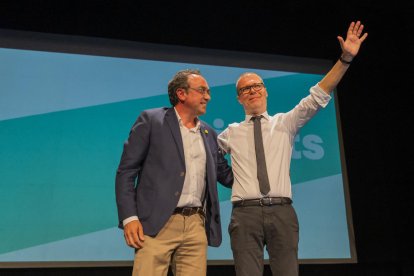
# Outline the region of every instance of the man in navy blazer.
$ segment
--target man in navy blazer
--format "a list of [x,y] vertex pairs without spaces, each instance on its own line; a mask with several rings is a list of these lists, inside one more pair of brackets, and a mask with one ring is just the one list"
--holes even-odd
[[119,227],[124,229],[125,243],[136,249],[134,262],[133,275],[166,275],[170,264],[175,275],[206,275],[207,245],[218,247],[221,242],[221,230],[217,181],[230,188],[234,180],[232,171],[217,144],[217,134],[212,128],[197,118],[205,113],[207,104],[210,99],[210,91],[207,83],[198,70],[184,70],[178,72],[168,84],[168,94],[173,107],[152,109],[143,111],[135,122],[125,143],[119,166],[116,175],[116,198],[119,220]]

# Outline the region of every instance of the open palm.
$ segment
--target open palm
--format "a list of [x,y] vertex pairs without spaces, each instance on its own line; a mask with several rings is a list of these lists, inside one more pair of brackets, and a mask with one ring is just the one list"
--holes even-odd
[[362,30],[363,32],[364,25],[362,25],[360,21],[355,22],[351,22],[347,32],[347,36],[345,42],[344,39],[340,36],[337,37],[340,43],[343,54],[352,58],[356,56],[363,41],[367,38],[368,34],[369,33],[364,33],[362,36]]

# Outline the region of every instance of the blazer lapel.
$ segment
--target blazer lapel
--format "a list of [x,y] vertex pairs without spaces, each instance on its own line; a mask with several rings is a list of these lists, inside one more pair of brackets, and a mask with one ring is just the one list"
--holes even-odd
[[173,136],[175,142],[179,152],[179,154],[183,163],[185,164],[184,154],[183,143],[182,139],[179,125],[177,116],[176,116],[174,108],[170,108],[166,113],[165,118],[166,121],[169,126]]

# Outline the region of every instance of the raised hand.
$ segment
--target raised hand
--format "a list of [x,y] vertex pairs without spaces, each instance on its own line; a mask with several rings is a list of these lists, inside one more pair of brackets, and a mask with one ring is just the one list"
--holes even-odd
[[345,42],[344,39],[340,36],[337,37],[337,38],[340,44],[342,51],[342,58],[348,61],[351,61],[357,54],[363,41],[367,38],[368,34],[369,33],[364,33],[362,36],[362,34],[364,27],[364,25],[359,21],[355,22],[351,22],[347,32],[347,36]]

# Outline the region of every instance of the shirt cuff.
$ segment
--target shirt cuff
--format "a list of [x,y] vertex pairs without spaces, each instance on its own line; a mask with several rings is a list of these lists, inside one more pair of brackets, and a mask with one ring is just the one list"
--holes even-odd
[[310,89],[310,93],[321,107],[325,108],[331,99],[331,96],[322,89],[319,85],[319,83],[318,83]]
[[125,225],[132,221],[136,221],[135,220],[139,221],[138,217],[136,216],[133,216],[129,217],[123,220],[123,225],[125,228]]

